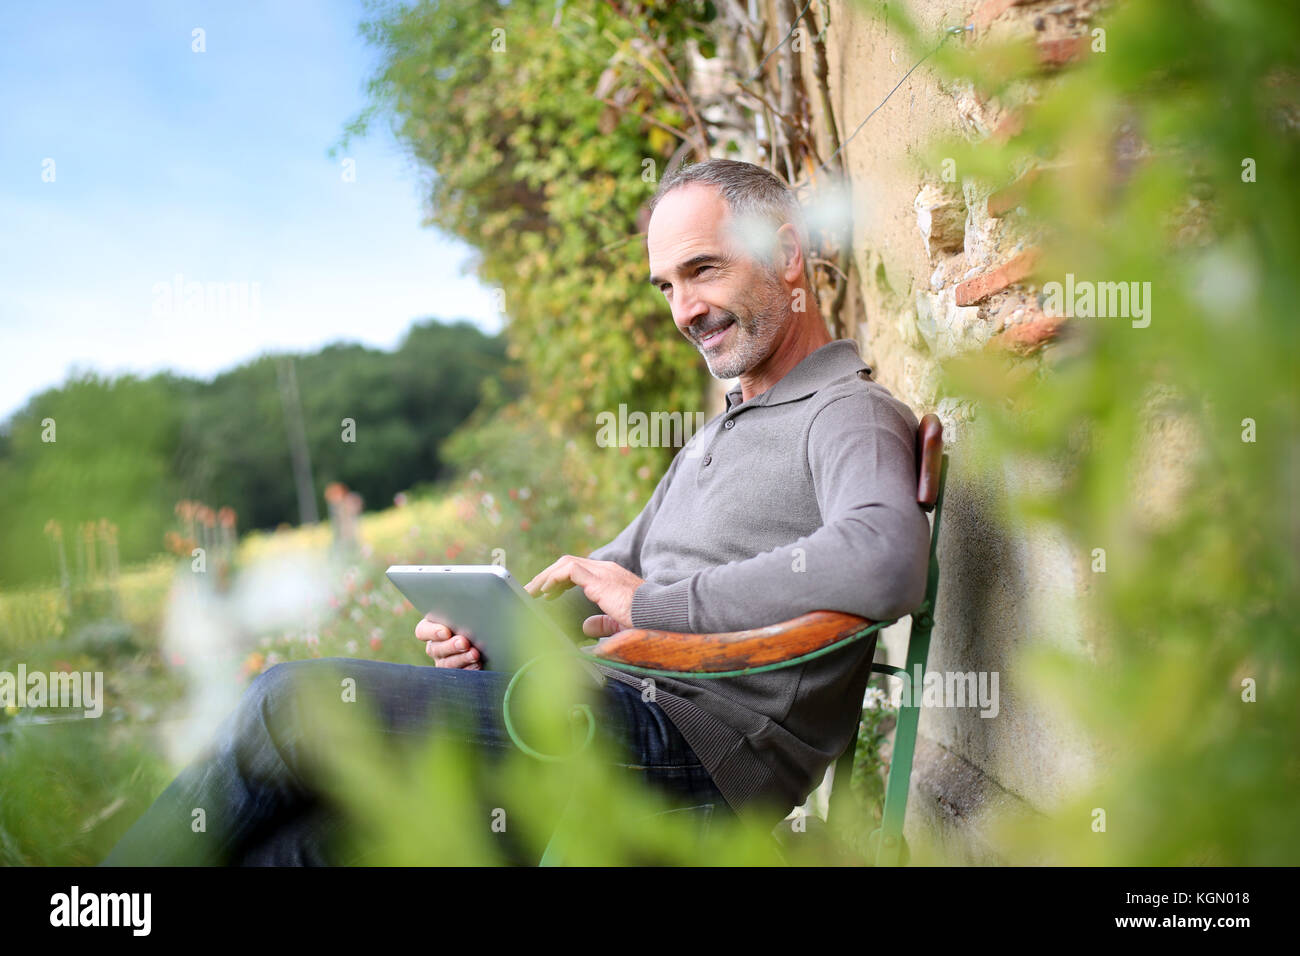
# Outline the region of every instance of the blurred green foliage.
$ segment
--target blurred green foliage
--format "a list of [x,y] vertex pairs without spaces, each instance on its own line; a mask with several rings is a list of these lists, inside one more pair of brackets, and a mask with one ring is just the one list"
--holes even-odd
[[[1293,498],[1300,469],[1295,363],[1300,270],[1300,7],[1285,0],[1127,0],[1087,24],[1083,60],[1054,77],[1044,77],[1028,42],[947,44],[933,62],[951,83],[972,83],[985,99],[1024,116],[1024,129],[1005,143],[936,142],[927,169],[950,156],[966,181],[997,190],[1037,166],[1012,226],[1043,250],[1034,281],[1150,282],[1150,326],[1138,328],[1126,318],[1072,318],[1041,357],[1006,362],[987,353],[949,364],[948,394],[979,400],[978,420],[961,452],[975,466],[1006,474],[1055,476],[1049,481],[1013,481],[1007,517],[1048,523],[1068,532],[1089,575],[1079,608],[1058,608],[1062,636],[1081,621],[1093,655],[1076,654],[1045,634],[1018,662],[1046,706],[1057,707],[1096,744],[1097,766],[1067,803],[1035,824],[1008,824],[1003,848],[1009,859],[1092,864],[1294,864],[1300,857],[1300,644],[1297,640],[1299,524]],[[937,40],[911,32],[918,56]],[[891,3],[891,25],[909,30]],[[1105,549],[1103,574],[1093,549]]]
[[121,726],[108,719],[43,724],[0,722],[0,866],[88,866],[97,864],[110,849],[122,823],[138,816],[169,781],[143,729]]
[[371,865],[437,865],[536,864],[554,839],[562,865],[771,865],[786,861],[810,864],[841,861],[834,841],[796,840],[782,852],[767,823],[729,817],[718,807],[706,824],[646,783],[643,768],[628,763],[599,724],[589,738],[584,706],[599,715],[595,691],[566,656],[547,652],[545,640],[536,637],[537,664],[520,675],[507,706],[516,735],[540,756],[530,755],[517,748],[492,756],[472,744],[474,732],[438,734],[397,748],[376,729],[370,709],[345,702],[331,689],[307,701],[309,719],[329,744],[317,753],[317,770],[332,804],[341,806],[354,827],[344,848],[344,860]]
[[[447,478],[450,472],[440,453],[441,443],[477,408],[488,382],[498,403],[518,394],[521,386],[504,356],[505,343],[463,322],[451,325],[429,322],[414,326],[392,354],[358,345],[334,345],[295,359],[294,364],[319,508],[324,487],[335,480],[360,494],[369,507],[386,508],[395,494],[418,483]],[[188,496],[237,509],[242,527],[267,528],[282,522],[297,523],[298,509],[291,469],[275,357],[267,356],[216,377],[185,419],[181,467]],[[345,417],[356,421],[355,443],[341,440]]]
[[[76,537],[81,524],[106,519],[116,525],[122,564],[160,553],[177,501],[191,497],[236,509],[240,528],[264,528],[299,519],[276,357],[264,356],[203,382],[167,374],[105,378],[89,372],[36,396],[5,424],[0,439],[0,587],[57,578],[60,564],[46,522],[59,522],[70,572],[76,572]],[[449,477],[440,444],[485,400],[489,408],[506,404],[523,388],[499,337],[488,337],[467,323],[426,322],[412,327],[397,350],[390,353],[356,345],[335,345],[293,358],[318,504],[326,484],[341,480],[374,507],[388,506],[396,492]],[[341,441],[343,418],[356,421],[356,442]],[[46,419],[53,419],[53,442],[42,441]]]
[[[380,65],[371,83],[372,105],[350,126],[348,136],[361,135],[382,116],[429,176],[428,220],[477,249],[476,273],[500,292],[511,353],[527,371],[527,399],[509,421],[522,430],[545,435],[571,459],[566,474],[583,473],[561,510],[585,512],[589,484],[599,485],[598,499],[615,509],[595,517],[599,545],[621,529],[645,500],[672,458],[673,448],[602,449],[595,444],[596,415],[625,403],[632,409],[692,412],[701,409],[707,373],[695,349],[676,331],[663,301],[648,286],[646,257],[638,215],[680,142],[662,126],[685,129],[688,119],[663,94],[672,70],[684,76],[687,39],[709,40],[710,3],[568,4],[466,0],[373,5],[363,33],[380,53]],[[481,442],[475,462],[496,492],[506,486],[496,476],[513,468],[511,453]],[[564,550],[578,539],[566,536],[555,543]],[[662,127],[641,118],[652,113]]]
[[182,415],[179,398],[190,384],[169,374],[143,380],[130,376],[107,380],[90,372],[35,397],[6,423],[0,442],[0,586],[58,578],[59,566],[53,538],[46,532],[47,521],[60,521],[70,573],[75,573],[79,525],[106,517],[118,526],[120,553],[136,559],[161,551],[163,531],[179,493],[180,482],[173,463],[181,439]]

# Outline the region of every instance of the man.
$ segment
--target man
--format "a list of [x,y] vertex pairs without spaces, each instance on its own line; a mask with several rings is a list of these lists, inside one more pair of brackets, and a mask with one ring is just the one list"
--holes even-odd
[[[630,626],[687,632],[720,632],[763,626],[824,608],[884,621],[908,614],[924,599],[929,525],[916,503],[915,418],[908,408],[865,377],[869,372],[852,340],[832,341],[807,280],[804,253],[807,241],[796,200],[776,177],[754,165],[713,159],[666,178],[653,202],[647,237],[651,282],[667,299],[677,328],[695,342],[714,377],[740,379],[727,398],[727,411],[695,435],[690,454],[679,453],[640,516],[613,541],[586,558],[562,557],[525,586],[532,593],[552,593],[575,585],[601,612],[584,623],[585,633],[596,638]],[[863,641],[841,652],[786,669],[747,677],[691,680],[656,679],[656,701],[671,718],[734,809],[765,803],[776,820],[803,801],[855,732],[875,641]],[[640,684],[640,679],[603,667],[609,677]]]
[[[677,631],[716,632],[768,625],[822,608],[884,621],[911,612],[924,598],[929,524],[915,501],[915,416],[874,382],[851,339],[831,341],[807,280],[807,238],[796,199],[776,177],[755,165],[717,158],[666,176],[652,202],[647,239],[651,283],[666,297],[676,327],[698,347],[714,377],[740,380],[726,407],[679,452],[640,515],[611,542],[584,558],[565,554],[525,585],[530,594],[554,597],[590,637],[604,637],[631,626]],[[656,678],[653,694],[644,694],[642,679],[606,666],[599,726],[624,754],[625,766],[686,805],[748,813],[773,824],[804,800],[854,734],[876,642],[870,638],[798,666],[746,677],[688,680]],[[299,779],[298,759],[311,731],[292,720],[294,687],[327,660],[275,666],[257,679],[222,732],[211,756],[186,770],[114,850],[107,863],[192,861],[193,848],[161,846],[156,835],[203,798],[225,824],[204,862],[329,863],[322,834],[326,824],[310,793],[282,782]],[[384,700],[388,732],[438,734],[469,713],[479,722],[475,739],[486,749],[507,751],[512,746],[500,724],[500,702],[509,675],[484,671],[465,638],[426,618],[415,629],[436,669],[349,660],[350,670],[371,699]]]

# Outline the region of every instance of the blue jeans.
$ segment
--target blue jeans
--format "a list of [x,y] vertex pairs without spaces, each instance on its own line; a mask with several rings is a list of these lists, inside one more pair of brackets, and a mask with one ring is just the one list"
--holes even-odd
[[[364,862],[341,856],[345,819],[313,785],[307,754],[324,743],[296,706],[305,684],[321,682],[338,695],[340,666],[356,683],[356,700],[379,702],[376,715],[385,738],[396,747],[444,735],[470,741],[485,760],[495,760],[516,749],[503,724],[502,705],[510,673],[452,669],[328,657],[274,665],[252,682],[203,755],[187,767],[123,836],[101,865],[326,865]],[[729,806],[679,732],[656,703],[643,701],[636,688],[608,679],[593,705],[597,736],[604,737],[623,769],[668,796],[670,806],[691,810],[705,828],[715,814],[731,814]],[[506,838],[507,858],[519,864],[536,864]],[[206,831],[195,835],[191,827],[195,807],[204,809]]]

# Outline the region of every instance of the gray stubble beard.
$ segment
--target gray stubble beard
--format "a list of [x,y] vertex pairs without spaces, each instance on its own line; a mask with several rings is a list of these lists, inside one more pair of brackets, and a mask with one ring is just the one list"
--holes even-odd
[[785,290],[775,275],[769,272],[760,293],[760,301],[747,320],[733,313],[727,313],[735,322],[737,334],[728,352],[712,360],[706,355],[705,360],[711,374],[716,378],[725,380],[734,378],[754,367],[770,354],[773,341],[783,327],[787,301]]

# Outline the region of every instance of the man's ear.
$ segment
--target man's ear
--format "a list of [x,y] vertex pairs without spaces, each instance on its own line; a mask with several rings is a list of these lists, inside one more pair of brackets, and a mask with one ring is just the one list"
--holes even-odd
[[796,229],[791,223],[785,223],[778,230],[776,235],[777,241],[775,252],[775,265],[779,275],[787,282],[796,285],[805,274],[805,266],[804,255]]

